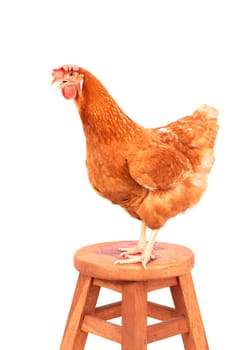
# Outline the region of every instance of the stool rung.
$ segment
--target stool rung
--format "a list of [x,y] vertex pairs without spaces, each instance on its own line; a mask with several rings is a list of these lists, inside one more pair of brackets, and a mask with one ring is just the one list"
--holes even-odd
[[147,343],[151,343],[160,340],[177,335],[186,333],[188,332],[188,328],[186,320],[184,316],[181,316],[176,318],[151,325],[147,327]]
[[[147,316],[159,320],[164,321],[181,316],[181,314],[176,311],[175,308],[170,307],[151,302],[148,302],[147,311],[148,312]],[[104,320],[108,320],[122,316],[121,315],[121,307],[122,303],[120,302],[115,302],[117,303],[112,303],[102,306],[97,307],[92,315],[98,317]]]
[[182,315],[176,311],[175,308],[170,307],[161,305],[156,303],[150,302],[148,302],[148,316],[162,321],[166,321],[172,318],[178,317]]
[[104,320],[108,320],[122,316],[121,315],[121,302],[115,302],[117,303],[113,303],[102,306],[97,307],[93,315],[94,316],[98,317]]
[[88,333],[91,333],[116,342],[121,343],[121,327],[117,325],[107,321],[98,318],[90,315],[86,315],[83,321],[81,326],[81,330]]

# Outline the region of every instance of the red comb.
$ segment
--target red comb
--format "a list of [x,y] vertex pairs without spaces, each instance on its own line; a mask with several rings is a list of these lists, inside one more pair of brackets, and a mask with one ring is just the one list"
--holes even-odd
[[65,75],[65,69],[64,71],[63,67],[59,67],[61,68],[53,69],[52,75],[53,77],[58,79],[63,77],[64,73]]
[[63,67],[59,67],[61,68],[53,69],[53,73],[54,72],[64,71],[64,68]]

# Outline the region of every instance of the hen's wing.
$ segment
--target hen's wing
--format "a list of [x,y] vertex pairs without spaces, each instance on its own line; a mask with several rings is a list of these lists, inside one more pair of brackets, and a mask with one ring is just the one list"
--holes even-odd
[[142,186],[151,190],[166,190],[184,179],[189,173],[191,169],[191,165],[188,159],[180,152],[173,147],[166,144],[152,142],[151,144],[140,149],[133,149],[127,160],[130,174],[133,179]]
[[193,115],[182,118],[163,127],[159,128],[151,129],[151,135],[148,135],[149,144],[135,146],[127,160],[131,176],[142,186],[151,190],[167,190],[172,186],[182,181],[192,172],[208,173],[211,169],[214,160],[213,149],[218,128],[217,120],[218,112],[215,108],[204,105],[194,112]]

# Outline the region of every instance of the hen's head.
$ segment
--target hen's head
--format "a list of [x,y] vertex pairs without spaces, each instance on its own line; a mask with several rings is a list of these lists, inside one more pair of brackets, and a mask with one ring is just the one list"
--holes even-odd
[[62,91],[63,96],[67,99],[74,99],[76,98],[78,93],[82,90],[83,81],[84,79],[84,75],[80,72],[80,68],[78,66],[72,65],[65,65],[57,69],[54,69],[52,73],[53,78],[54,78],[51,84],[58,84],[56,89],[61,89]]

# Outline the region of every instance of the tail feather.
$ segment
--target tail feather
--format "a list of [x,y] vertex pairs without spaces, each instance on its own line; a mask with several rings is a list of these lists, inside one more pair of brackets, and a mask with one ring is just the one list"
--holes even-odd
[[180,142],[186,145],[193,145],[202,146],[203,143],[206,146],[213,147],[217,134],[219,127],[217,120],[218,118],[219,112],[216,108],[203,104],[191,115],[184,117],[169,124],[164,128],[158,128],[159,131],[162,132],[162,139],[167,141],[171,141]]
[[213,118],[218,119],[219,113],[218,109],[215,108],[207,105],[205,104],[201,105],[194,113],[194,115],[197,113],[205,115],[210,118]]
[[214,161],[214,147],[219,127],[217,120],[219,113],[216,108],[206,105],[202,105],[191,115],[187,116],[169,124],[164,128],[158,128],[162,141],[176,148],[189,159],[195,171],[199,171],[200,173],[209,172]]

